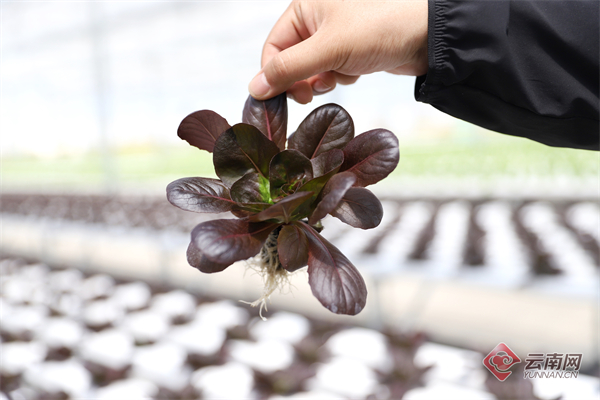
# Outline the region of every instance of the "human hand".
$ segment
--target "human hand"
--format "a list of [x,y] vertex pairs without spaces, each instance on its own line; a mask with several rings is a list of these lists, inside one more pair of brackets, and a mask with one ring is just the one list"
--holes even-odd
[[337,84],[352,84],[362,75],[380,71],[385,71],[395,74],[419,76],[427,73],[427,25],[428,11],[427,0],[337,1],[298,1],[294,0],[272,29],[263,48],[260,72],[254,77],[249,86],[250,95],[263,101],[287,90],[287,95],[303,105],[313,100],[313,95],[325,93],[334,89]]

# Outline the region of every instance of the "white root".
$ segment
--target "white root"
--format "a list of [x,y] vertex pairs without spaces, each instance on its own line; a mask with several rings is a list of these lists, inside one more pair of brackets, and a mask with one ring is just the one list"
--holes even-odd
[[264,283],[264,288],[261,297],[252,302],[248,302],[240,300],[240,302],[251,305],[253,307],[259,306],[259,315],[262,320],[268,320],[262,314],[262,310],[268,311],[267,306],[267,300],[270,300],[270,296],[278,289],[281,291],[285,288],[289,288],[290,284],[289,279],[289,272],[283,268],[279,260],[277,245],[277,240],[280,229],[276,229],[269,236],[258,255],[246,261],[247,268],[251,269],[260,275]]

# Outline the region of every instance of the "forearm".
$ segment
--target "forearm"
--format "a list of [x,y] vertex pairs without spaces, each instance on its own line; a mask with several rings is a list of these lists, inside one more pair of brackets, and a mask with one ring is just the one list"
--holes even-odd
[[598,150],[598,86],[599,23],[597,0],[564,2],[536,1],[479,1],[457,2],[429,0],[428,52],[429,70],[427,75],[417,79],[415,94],[418,101],[426,102],[449,114],[495,131],[529,138],[550,145]]

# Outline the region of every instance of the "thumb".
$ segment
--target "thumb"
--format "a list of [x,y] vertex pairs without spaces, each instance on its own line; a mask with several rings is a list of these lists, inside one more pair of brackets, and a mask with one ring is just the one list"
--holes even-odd
[[271,58],[263,67],[259,73],[254,77],[249,86],[249,91],[252,96],[257,99],[262,100],[270,98],[282,93],[291,87],[295,82],[303,80],[320,73],[334,69],[334,64],[337,57],[335,50],[326,45],[326,41],[320,40],[318,33],[299,43],[280,52]]

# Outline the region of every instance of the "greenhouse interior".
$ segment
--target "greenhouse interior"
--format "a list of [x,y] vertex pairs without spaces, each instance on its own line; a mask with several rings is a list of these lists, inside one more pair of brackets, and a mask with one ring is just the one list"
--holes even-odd
[[[265,277],[250,260],[241,260],[219,273],[204,273],[188,264],[190,236],[199,223],[239,217],[234,212],[194,213],[177,208],[166,199],[167,184],[184,177],[217,178],[212,154],[189,145],[176,135],[180,121],[196,110],[215,110],[232,125],[241,121],[250,81],[259,69],[262,46],[270,28],[287,7],[287,2],[2,2],[0,254],[0,400],[109,399],[173,399],[282,400],[286,399],[409,400],[592,400],[600,398],[600,159],[597,152],[551,147],[525,139],[499,134],[455,119],[414,100],[414,78],[378,73],[361,77],[354,85],[339,87],[304,106],[288,100],[288,138],[314,108],[336,102],[352,116],[356,135],[378,127],[393,132],[399,143],[400,163],[388,177],[368,188],[381,202],[383,217],[374,229],[356,229],[330,214],[323,219],[321,235],[356,267],[367,286],[366,306],[356,315],[341,315],[326,309],[311,289],[307,267],[291,272],[275,291],[265,296]],[[511,360],[509,377],[501,379],[488,366],[501,345]],[[530,375],[535,360],[547,366],[547,374]]]

